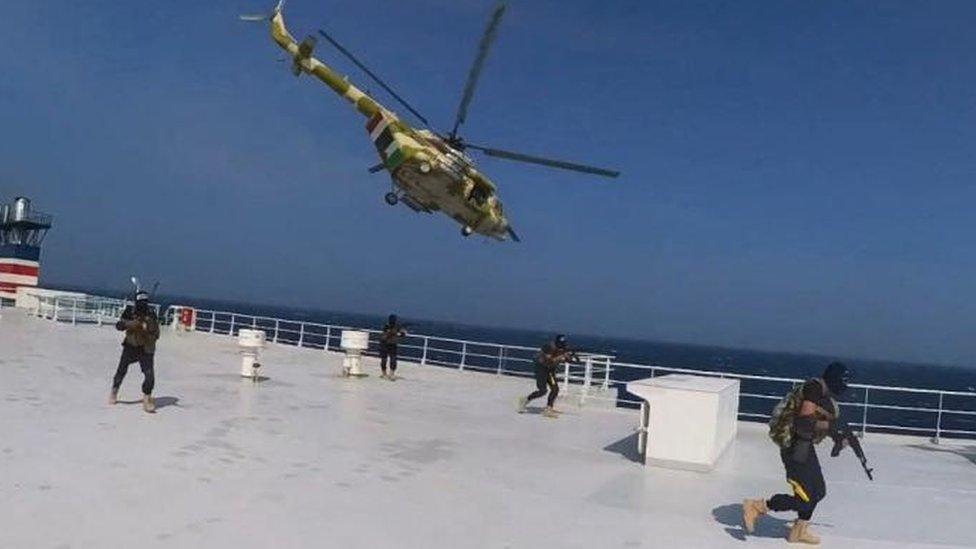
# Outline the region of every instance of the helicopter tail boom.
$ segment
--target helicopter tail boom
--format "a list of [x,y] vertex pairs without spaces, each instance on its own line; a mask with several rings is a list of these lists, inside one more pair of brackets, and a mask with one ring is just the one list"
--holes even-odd
[[284,20],[282,0],[278,4],[270,16],[265,18],[257,16],[240,16],[243,21],[254,21],[269,20],[272,39],[288,54],[292,61],[292,71],[297,76],[306,73],[314,76],[325,84],[340,96],[353,104],[357,111],[367,117],[371,117],[382,110],[382,107],[366,94],[313,55],[315,43],[314,37],[310,36],[298,43],[288,30]]

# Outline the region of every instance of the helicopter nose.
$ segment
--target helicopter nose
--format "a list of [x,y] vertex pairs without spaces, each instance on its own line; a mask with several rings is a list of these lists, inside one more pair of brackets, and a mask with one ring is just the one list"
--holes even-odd
[[511,226],[507,222],[504,225],[504,231],[508,234],[509,239],[515,242],[521,242],[520,238]]

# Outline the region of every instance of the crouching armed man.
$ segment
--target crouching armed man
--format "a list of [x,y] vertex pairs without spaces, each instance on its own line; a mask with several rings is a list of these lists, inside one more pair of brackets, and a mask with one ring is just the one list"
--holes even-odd
[[559,393],[559,389],[556,377],[557,368],[568,361],[579,362],[576,352],[569,349],[565,335],[557,335],[552,341],[544,345],[536,357],[534,363],[537,391],[519,399],[517,409],[519,413],[525,412],[530,401],[545,396],[548,391],[547,405],[541,414],[546,417],[553,418],[558,417],[558,412],[553,408]]

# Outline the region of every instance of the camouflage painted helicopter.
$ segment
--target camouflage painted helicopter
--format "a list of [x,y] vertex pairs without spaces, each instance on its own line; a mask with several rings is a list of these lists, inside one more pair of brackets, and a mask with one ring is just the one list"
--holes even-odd
[[[617,177],[620,172],[579,164],[549,159],[467,143],[457,133],[464,121],[489,49],[496,36],[498,27],[506,8],[503,2],[496,7],[479,45],[477,56],[470,70],[452,131],[444,136],[427,129],[415,128],[312,55],[316,42],[314,35],[298,43],[286,28],[282,12],[284,0],[280,1],[270,15],[241,15],[241,19],[247,21],[269,21],[272,39],[291,57],[293,75],[312,74],[353,105],[356,110],[368,119],[366,129],[378,152],[382,162],[370,168],[370,174],[386,170],[391,174],[393,189],[384,198],[391,206],[402,202],[414,211],[429,213],[441,211],[461,224],[464,237],[477,233],[500,240],[520,241],[505,215],[494,184],[475,168],[474,162],[465,152],[469,149],[479,151],[489,156],[608,177]],[[320,34],[426,126],[427,120],[329,34],[321,30]]]

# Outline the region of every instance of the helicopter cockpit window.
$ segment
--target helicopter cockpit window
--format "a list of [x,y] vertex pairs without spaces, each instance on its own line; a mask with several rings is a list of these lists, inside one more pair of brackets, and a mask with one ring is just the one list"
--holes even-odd
[[469,196],[469,200],[473,203],[479,206],[483,206],[486,204],[489,194],[487,189],[479,185],[474,185],[471,191]]

